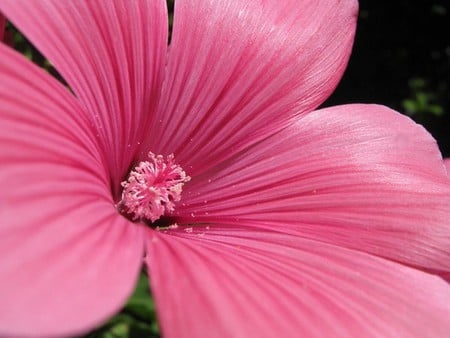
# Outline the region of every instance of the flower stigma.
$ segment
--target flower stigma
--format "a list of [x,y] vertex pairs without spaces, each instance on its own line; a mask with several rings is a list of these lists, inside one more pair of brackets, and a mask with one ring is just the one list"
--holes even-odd
[[149,221],[154,222],[164,215],[173,212],[175,207],[175,203],[180,201],[183,185],[191,179],[180,166],[174,163],[174,158],[173,154],[169,155],[165,158],[161,155],[156,155],[149,151],[147,161],[142,161],[131,171],[127,180],[120,183],[123,188],[121,201],[117,205],[118,210],[124,214],[131,217],[133,221]]

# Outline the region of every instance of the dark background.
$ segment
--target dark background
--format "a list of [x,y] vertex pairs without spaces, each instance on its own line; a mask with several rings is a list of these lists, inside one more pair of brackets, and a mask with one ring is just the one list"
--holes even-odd
[[348,68],[340,84],[335,92],[324,105],[331,105],[360,102],[383,104],[408,115],[421,124],[437,139],[439,146],[445,157],[450,157],[450,12],[450,0],[395,0],[389,1],[361,0],[355,44]]

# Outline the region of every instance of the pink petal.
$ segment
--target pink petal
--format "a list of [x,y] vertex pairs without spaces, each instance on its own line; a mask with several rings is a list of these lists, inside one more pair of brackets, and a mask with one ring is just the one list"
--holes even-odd
[[125,174],[131,161],[138,151],[140,140],[146,128],[146,120],[156,104],[163,76],[167,42],[167,15],[166,2],[162,0],[130,1],[111,0],[107,1],[63,1],[59,0],[31,1],[3,0],[0,7],[6,15],[50,60],[68,83],[88,113],[90,118],[95,125],[105,151],[109,154],[108,163],[113,181],[118,185]]
[[179,162],[184,165],[190,175],[197,174],[289,124],[294,117],[310,111],[326,99],[335,87],[345,68],[352,46],[357,14],[357,1],[277,0],[252,1],[244,0],[177,0],[175,5],[174,28],[162,97],[149,138],[150,148],[157,153],[174,153]]
[[301,118],[295,124],[199,177],[195,177],[185,186],[182,202],[177,209],[180,223],[202,223],[227,221],[239,225],[243,223],[272,229],[359,250],[433,271],[450,272],[450,187],[436,143],[428,133],[409,119],[387,108],[373,105],[348,105],[316,111]]
[[450,286],[437,277],[373,256],[316,241],[268,231],[222,226],[209,229],[203,228],[188,233],[182,229],[172,230],[166,235],[156,232],[148,245],[149,251],[147,262],[151,276],[151,285],[155,298],[164,337],[384,337],[447,337],[450,330]]
[[6,20],[4,16],[3,16],[1,12],[0,13],[0,41],[4,40],[3,39],[6,25]]
[[23,336],[48,337],[64,335],[74,336],[99,324],[119,309],[132,291],[142,262],[143,247],[142,230],[118,215],[113,203],[107,174],[102,162],[103,155],[99,150],[89,121],[69,91],[21,56],[4,46],[0,45],[0,183],[2,190],[0,197],[0,282],[0,336]]
[[447,170],[447,173],[450,178],[450,158],[446,158],[448,159],[444,159],[444,164]]
[[[447,174],[450,179],[450,158],[446,158],[445,160],[444,158],[444,166],[445,166],[447,170]],[[450,283],[450,272],[448,272],[443,274],[442,273],[442,277]]]

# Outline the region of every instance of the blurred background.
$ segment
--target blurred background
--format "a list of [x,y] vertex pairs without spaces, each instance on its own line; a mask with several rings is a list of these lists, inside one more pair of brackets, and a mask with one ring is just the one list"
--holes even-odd
[[450,157],[450,9],[450,0],[402,0],[388,1],[360,0],[360,10],[355,43],[348,68],[340,84],[335,92],[324,105],[331,105],[357,102],[366,103],[377,103],[386,105],[409,116],[422,125],[437,139],[439,146],[445,157]]

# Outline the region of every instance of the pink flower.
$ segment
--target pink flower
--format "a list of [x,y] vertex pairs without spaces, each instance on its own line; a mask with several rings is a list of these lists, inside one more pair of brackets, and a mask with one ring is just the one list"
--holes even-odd
[[450,285],[438,276],[450,272],[450,190],[440,154],[433,139],[423,128],[388,108],[374,105],[350,105],[314,110],[332,92],[344,71],[352,45],[357,14],[357,1],[318,0],[177,0],[171,47],[167,49],[167,10],[164,0],[60,1],[0,0],[0,10],[44,53],[68,83],[70,91],[10,48],[0,45],[0,284],[0,335],[49,337],[80,334],[95,327],[119,310],[132,291],[142,265],[147,267],[164,337],[369,337],[373,336],[447,337],[450,330]]

